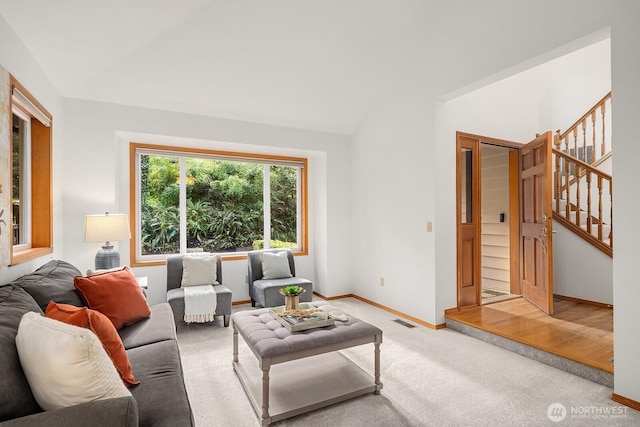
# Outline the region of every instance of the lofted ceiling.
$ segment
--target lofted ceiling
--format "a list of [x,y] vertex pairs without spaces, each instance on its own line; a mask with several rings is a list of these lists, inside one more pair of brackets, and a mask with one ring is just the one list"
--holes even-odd
[[0,0],[0,14],[23,42],[62,96],[300,128],[350,134],[358,128],[372,107],[419,51],[420,35],[427,16],[424,0],[132,0]]

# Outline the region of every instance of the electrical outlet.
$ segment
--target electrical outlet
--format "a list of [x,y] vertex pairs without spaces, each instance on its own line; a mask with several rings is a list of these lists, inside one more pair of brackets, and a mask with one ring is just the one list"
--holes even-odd
[[428,221],[426,225],[426,231],[428,232],[432,232],[432,222],[430,221]]
[[248,284],[249,283],[248,276],[249,275],[245,275],[245,283]]
[[380,286],[385,286],[385,284],[384,277],[381,277],[380,280]]

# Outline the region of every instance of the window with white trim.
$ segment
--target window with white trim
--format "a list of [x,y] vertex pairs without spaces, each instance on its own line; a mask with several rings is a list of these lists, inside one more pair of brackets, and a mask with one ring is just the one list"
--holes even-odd
[[164,259],[168,254],[204,251],[232,255],[262,248],[290,247],[295,252],[306,252],[306,174],[307,160],[303,158],[203,150],[192,150],[180,147],[163,147],[132,143],[132,180],[135,184],[135,199],[131,215],[134,219],[135,229],[133,242],[136,264]]

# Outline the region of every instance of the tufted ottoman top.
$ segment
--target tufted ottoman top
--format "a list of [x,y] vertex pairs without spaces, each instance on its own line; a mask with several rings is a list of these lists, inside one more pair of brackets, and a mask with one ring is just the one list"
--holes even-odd
[[[232,316],[233,325],[244,338],[247,344],[260,359],[271,358],[334,346],[339,346],[345,342],[367,340],[373,343],[376,336],[382,337],[382,331],[378,328],[359,319],[349,315],[346,322],[336,321],[335,325],[295,332],[291,332],[270,314],[268,308],[236,312]],[[342,311],[323,301],[318,301],[310,303],[328,313],[344,314]]]

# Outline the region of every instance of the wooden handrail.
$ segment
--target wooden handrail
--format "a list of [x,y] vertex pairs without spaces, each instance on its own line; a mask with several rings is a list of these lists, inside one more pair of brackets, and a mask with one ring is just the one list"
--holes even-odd
[[607,104],[611,99],[611,92],[609,92],[564,132],[556,131],[552,152],[554,156],[554,165],[553,194],[554,198],[553,213],[554,218],[578,235],[609,256],[613,255],[612,175],[596,168],[611,156],[611,149],[607,147],[607,130]]
[[573,163],[579,166],[580,168],[600,176],[610,181],[613,179],[611,175],[601,171],[589,164],[577,159],[576,158],[566,154],[558,149],[552,149],[554,154],[563,158],[569,162]]
[[[611,211],[605,212],[603,205],[604,198],[603,189],[608,189],[608,204],[612,199],[612,176],[587,163],[554,148],[553,152],[555,169],[554,174],[554,217],[575,233],[611,257],[613,253],[613,233]],[[605,234],[605,227],[609,227],[609,232]],[[581,215],[585,215],[583,223]],[[587,196],[582,196],[583,191]],[[563,207],[561,201],[565,202]],[[595,179],[591,176],[595,174]]]
[[607,104],[611,99],[611,92],[609,92],[565,131],[561,133],[558,129],[554,138],[554,144],[555,148],[566,153],[571,155],[576,158],[592,164],[607,154],[611,150],[607,146],[608,131],[607,126]]
[[[591,164],[591,166],[596,168],[601,164],[608,159],[612,157],[612,152],[608,152],[606,155],[597,160]],[[587,171],[585,169],[581,168],[580,173],[578,176],[573,176],[575,177],[571,178],[567,185],[571,185],[575,183],[579,179],[585,175]]]
[[571,133],[576,129],[590,116],[602,105],[606,103],[611,97],[611,92],[606,95],[599,101],[581,117],[572,125],[564,132],[560,134],[560,139],[563,139]]

